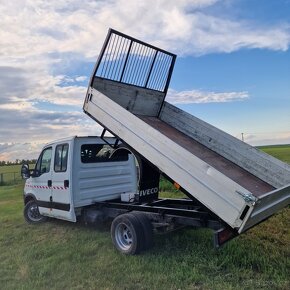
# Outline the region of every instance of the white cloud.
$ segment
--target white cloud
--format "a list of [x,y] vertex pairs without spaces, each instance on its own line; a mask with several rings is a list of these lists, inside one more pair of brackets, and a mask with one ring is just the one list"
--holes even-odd
[[217,0],[198,0],[194,1],[186,0],[181,1],[155,0],[138,1],[128,0],[94,1],[88,0],[78,1],[54,0],[50,1],[38,0],[29,0],[25,1],[15,0],[0,6],[0,28],[1,54],[10,60],[21,61],[28,58],[32,60],[54,52],[63,53],[74,52],[95,60],[101,46],[108,27],[112,27],[170,49],[179,54],[202,54],[210,52],[228,52],[237,50],[241,48],[264,48],[276,50],[286,50],[289,46],[290,39],[289,24],[281,24],[271,27],[262,26],[257,23],[249,23],[245,21],[236,21],[213,15],[207,12],[207,7],[217,3]]
[[70,80],[63,76],[56,76],[56,77],[49,75],[43,75],[41,76],[35,76],[35,80],[38,80],[36,85],[29,90],[28,94],[32,100],[38,100],[50,102],[54,104],[63,105],[73,105],[81,108],[83,103],[86,92],[86,87],[82,86],[74,85],[68,85],[62,86],[63,82],[73,83],[76,80]]
[[249,93],[245,91],[239,92],[209,92],[197,90],[183,91],[178,92],[174,90],[170,89],[169,90],[166,99],[169,103],[175,104],[179,104],[202,103],[215,103],[226,102],[241,101],[249,98]]
[[86,81],[88,79],[87,76],[79,76],[75,78],[75,81],[80,82]]
[[[11,107],[5,110],[0,109],[0,123],[6,125],[0,127],[0,144],[8,143],[13,143],[14,145],[7,148],[2,147],[2,153],[0,149],[0,160],[8,160],[36,158],[39,153],[40,148],[46,143],[53,140],[75,135],[82,136],[87,136],[100,135],[102,128],[81,112],[72,111],[64,112],[53,112],[41,110],[34,108],[22,109]],[[28,148],[22,143],[39,144],[39,146]]]
[[244,139],[244,141],[254,146],[272,145],[279,144],[290,144],[290,132],[265,132],[263,133],[243,133]]
[[[245,48],[259,48],[284,51],[288,49],[290,41],[290,24],[278,24],[274,26],[265,26],[261,24],[235,20],[210,13],[206,8],[223,2],[219,0],[146,0],[141,1],[125,0],[96,1],[90,0],[52,0],[0,1],[0,88],[1,92],[0,105],[0,143],[13,142],[19,144],[23,142],[45,142],[55,138],[63,137],[64,132],[69,135],[78,134],[92,134],[101,129],[80,111],[87,88],[81,83],[88,80],[89,75],[71,73],[77,63],[95,62],[109,27],[116,29],[169,50],[180,55],[200,55],[213,52],[229,52]],[[247,92],[235,92],[221,93],[194,90],[183,92],[169,91],[168,101],[175,103],[227,102],[245,99],[249,97]],[[56,110],[41,110],[38,105],[42,102],[49,104]],[[62,108],[67,105],[71,106],[62,112]]]
[[9,103],[0,104],[0,110],[4,110],[19,111],[29,111],[34,110],[33,103],[22,99],[15,96],[11,96],[13,97],[9,98]]
[[24,159],[29,159],[29,160],[33,159],[37,159],[38,156],[40,151],[44,144],[33,142],[35,143],[12,143],[8,144],[3,143],[2,145],[0,142],[0,161],[14,161],[17,159],[21,160]]

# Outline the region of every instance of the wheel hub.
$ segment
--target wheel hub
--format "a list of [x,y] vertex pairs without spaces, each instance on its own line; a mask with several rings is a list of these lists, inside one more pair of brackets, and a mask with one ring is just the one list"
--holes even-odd
[[29,209],[27,213],[30,219],[34,221],[37,221],[41,219],[41,216],[39,212],[38,207],[36,204],[33,204]]
[[123,250],[127,250],[131,247],[132,241],[132,234],[129,228],[124,224],[119,224],[116,228],[116,241],[119,247],[123,249]]

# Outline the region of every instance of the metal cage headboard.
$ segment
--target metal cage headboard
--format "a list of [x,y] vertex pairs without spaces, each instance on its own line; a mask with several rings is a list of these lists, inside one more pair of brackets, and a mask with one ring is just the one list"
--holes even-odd
[[162,92],[166,94],[169,85],[176,57],[176,55],[163,50],[131,37],[115,30],[109,29],[108,34],[96,65],[92,81],[93,82],[94,77],[98,77],[114,81],[145,88]]

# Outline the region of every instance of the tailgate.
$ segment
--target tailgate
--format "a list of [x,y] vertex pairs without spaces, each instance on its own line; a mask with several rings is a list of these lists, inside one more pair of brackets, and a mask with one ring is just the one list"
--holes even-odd
[[241,233],[252,227],[257,224],[266,219],[275,213],[279,210],[289,205],[290,199],[290,184],[286,186],[272,191],[258,197],[252,210],[248,217],[240,228],[238,233]]

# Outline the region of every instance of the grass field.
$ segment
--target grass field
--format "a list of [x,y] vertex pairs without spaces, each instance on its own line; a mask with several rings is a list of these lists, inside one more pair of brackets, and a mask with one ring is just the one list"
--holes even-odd
[[21,165],[11,165],[7,166],[0,166],[0,185],[6,185],[15,184],[15,183],[20,181],[21,180],[21,176],[20,172],[21,168]]
[[269,154],[290,164],[290,145],[273,145],[271,146],[265,146],[257,147],[261,150]]
[[[22,216],[23,206],[22,195],[23,183],[11,186],[0,186],[0,289],[181,289],[290,289],[290,280],[289,276],[290,264],[290,213],[289,209],[284,209],[268,220],[228,243],[218,251],[212,247],[211,231],[204,229],[195,230],[191,229],[185,229],[163,235],[155,235],[155,246],[150,251],[138,256],[125,256],[118,253],[114,248],[110,240],[109,224],[101,225],[95,228],[87,227],[80,223],[74,224],[57,220],[52,220],[41,225],[33,226],[25,223]],[[171,190],[168,184],[163,182],[162,189],[171,192],[162,195],[174,195],[179,194]]]

